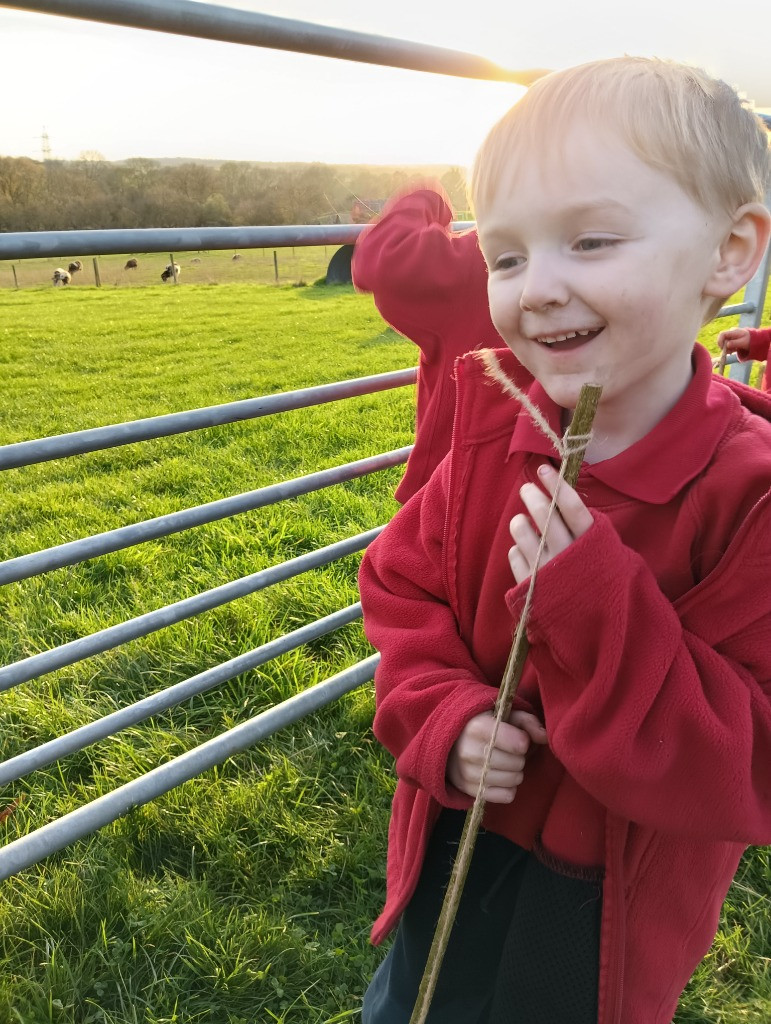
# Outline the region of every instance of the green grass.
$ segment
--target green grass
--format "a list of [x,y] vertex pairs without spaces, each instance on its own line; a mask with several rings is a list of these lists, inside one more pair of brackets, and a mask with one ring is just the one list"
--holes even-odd
[[[382,902],[388,807],[393,786],[392,761],[371,738],[372,690],[365,688],[0,885],[0,1024],[276,1024],[337,1024],[357,1020],[361,994],[381,954],[368,945],[368,929]],[[346,288],[276,288],[234,283],[216,287],[50,288],[0,291],[0,359],[5,386],[0,419],[0,444],[414,365],[415,349],[384,326],[369,299]],[[10,557],[410,443],[413,423],[412,388],[3,473],[2,557]],[[386,521],[397,508],[391,497],[399,468],[0,589],[0,652],[7,663]],[[356,599],[356,556],[9,691],[0,704],[2,755],[11,755],[228,658]],[[0,829],[8,842],[370,654],[357,623],[0,791],[0,808],[23,799]],[[760,1024],[771,1019],[771,939],[767,908],[771,874],[769,850],[748,853],[726,903],[720,934],[682,1000],[677,1024]]]

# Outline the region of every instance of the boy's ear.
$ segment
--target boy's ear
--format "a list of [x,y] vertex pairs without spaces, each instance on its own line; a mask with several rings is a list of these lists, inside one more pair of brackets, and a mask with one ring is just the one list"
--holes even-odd
[[761,203],[751,203],[740,207],[721,243],[715,265],[703,293],[716,298],[725,299],[743,287],[755,272],[765,252],[771,231],[771,214]]

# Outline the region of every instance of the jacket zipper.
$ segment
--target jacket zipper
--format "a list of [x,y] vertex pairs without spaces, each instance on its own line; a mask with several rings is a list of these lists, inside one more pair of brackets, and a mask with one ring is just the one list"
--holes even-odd
[[609,814],[607,822],[606,849],[605,901],[610,896],[610,911],[607,924],[608,933],[604,936],[600,947],[607,950],[606,975],[606,984],[597,1024],[623,1024],[621,1016],[622,1006],[625,947],[625,887],[623,861],[628,822]]
[[442,582],[451,608],[457,617],[458,611],[455,595],[450,589],[450,575],[448,565],[449,558],[452,514],[451,506],[455,491],[456,465],[458,454],[458,449],[457,445],[462,407],[462,393],[460,377],[462,370],[462,363],[457,359],[453,373],[456,391],[456,403],[451,436],[451,442],[449,460],[449,470],[448,489],[443,536]]

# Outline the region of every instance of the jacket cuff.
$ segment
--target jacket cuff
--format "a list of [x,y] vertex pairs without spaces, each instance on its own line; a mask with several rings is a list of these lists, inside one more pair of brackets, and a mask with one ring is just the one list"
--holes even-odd
[[410,745],[396,761],[397,774],[411,785],[423,790],[443,806],[458,809],[467,809],[473,803],[473,799],[452,786],[447,779],[447,767],[450,754],[462,731],[469,720],[479,714],[493,711],[497,691],[488,685],[478,683],[465,685],[455,691],[452,700],[439,703],[423,726],[418,742]]
[[[629,574],[639,561],[638,556],[622,542],[609,520],[601,513],[591,509],[594,525],[559,555],[540,569],[534,589],[526,635],[532,645],[547,644],[552,657],[570,672],[592,664],[596,661],[595,649],[607,641],[608,610],[617,605],[623,615]],[[516,621],[523,611],[529,580],[508,591],[507,603]]]
[[753,360],[764,361],[768,358],[769,350],[771,343],[771,328],[766,329],[750,329],[750,345],[748,351],[740,361]]

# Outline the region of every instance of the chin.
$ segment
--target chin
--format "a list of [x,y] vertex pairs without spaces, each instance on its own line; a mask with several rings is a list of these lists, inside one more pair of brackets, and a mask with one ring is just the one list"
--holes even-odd
[[587,380],[563,381],[542,380],[540,383],[551,400],[557,405],[566,410],[574,410],[577,404],[582,386],[591,381]]

